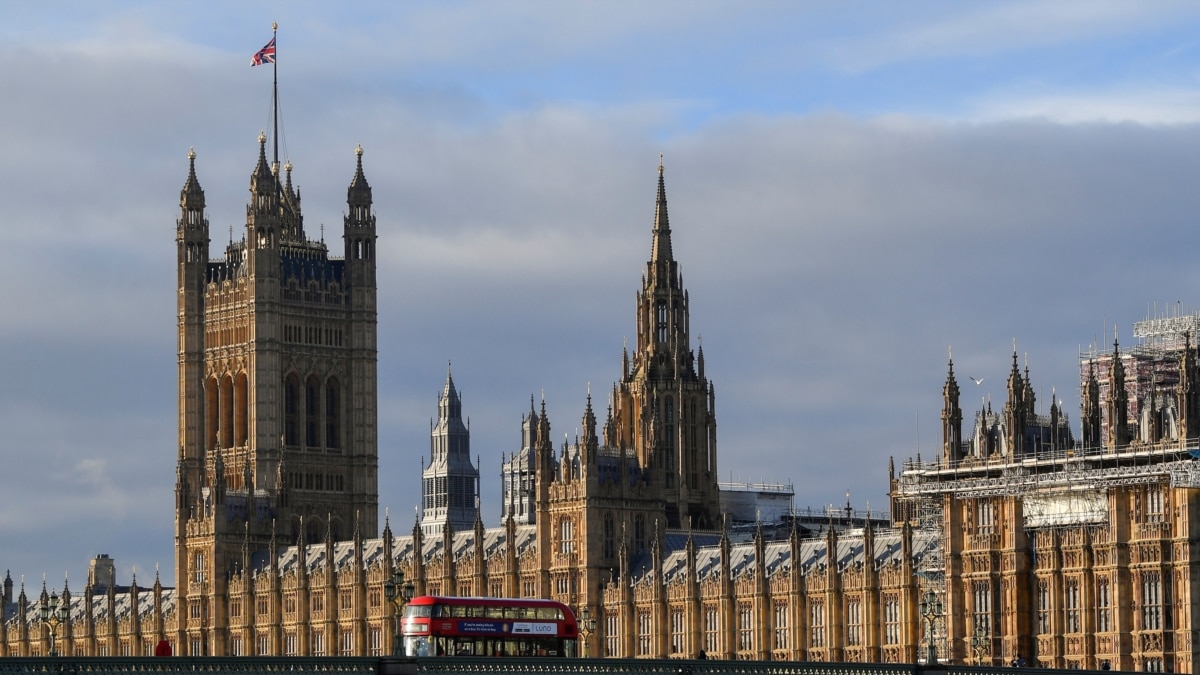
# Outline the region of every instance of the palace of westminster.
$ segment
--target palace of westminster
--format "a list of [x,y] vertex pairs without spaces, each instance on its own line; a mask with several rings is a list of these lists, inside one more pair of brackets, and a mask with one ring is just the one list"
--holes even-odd
[[806,518],[792,509],[790,488],[718,484],[715,390],[705,375],[704,350],[692,351],[689,300],[673,250],[662,166],[659,170],[650,251],[636,305],[636,346],[625,350],[606,411],[583,401],[580,436],[555,448],[544,401],[523,416],[522,445],[504,458],[501,523],[486,528],[479,515],[479,469],[473,465],[458,392],[448,371],[421,483],[422,509],[410,532],[397,534],[378,512],[376,217],[360,151],[347,193],[342,252],[307,238],[290,164],[268,163],[261,135],[242,239],[211,260],[204,196],[191,152],[176,225],[179,359],[178,450],[174,512],[176,587],[118,585],[112,558],[96,557],[84,587],[34,591],[6,576],[0,597],[0,657],[46,655],[52,638],[41,609],[54,602],[66,618],[57,629],[58,651],[71,656],[149,655],[163,639],[180,655],[377,655],[390,653],[397,619],[384,584],[401,570],[419,594],[555,598],[597,619],[580,652],[599,656],[881,662],[947,661],[1003,665],[1018,659],[1046,667],[1192,673],[1200,667],[1200,566],[1200,424],[1200,368],[1197,361],[1198,314],[1154,318],[1135,324],[1136,346],[1082,354],[1079,440],[1057,398],[1039,415],[1029,371],[1013,360],[1004,408],[976,410],[967,433],[952,359],[943,388],[943,444],[938,456],[889,468],[890,518],[844,509]]

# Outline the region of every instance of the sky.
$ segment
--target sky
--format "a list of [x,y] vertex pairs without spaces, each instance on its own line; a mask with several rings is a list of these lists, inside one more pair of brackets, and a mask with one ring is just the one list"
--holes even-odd
[[938,453],[943,387],[951,348],[967,420],[987,402],[1001,409],[1014,351],[1028,368],[1041,414],[1059,397],[1078,437],[1079,354],[1095,345],[1129,344],[1134,321],[1193,311],[1200,299],[1196,214],[1200,205],[1200,5],[1180,2],[612,2],[0,2],[0,340],[0,568],[36,591],[43,577],[81,590],[90,558],[103,553],[116,559],[119,583],[173,582],[173,512],[177,425],[174,230],[190,147],[207,200],[214,258],[241,231],[259,131],[271,129],[271,70],[248,65],[277,21],[281,156],[295,165],[308,235],[336,243],[359,143],[378,221],[380,502],[401,532],[410,528],[439,391],[450,363],[479,461],[484,524],[498,525],[500,461],[520,445],[520,423],[532,396],[545,399],[553,433],[575,437],[590,387],[601,407],[635,331],[635,299],[650,250],[658,162],[663,155],[675,255],[690,294],[693,349],[702,339],[708,376],[716,388],[720,480],[791,484],[797,507],[887,508],[888,462]]

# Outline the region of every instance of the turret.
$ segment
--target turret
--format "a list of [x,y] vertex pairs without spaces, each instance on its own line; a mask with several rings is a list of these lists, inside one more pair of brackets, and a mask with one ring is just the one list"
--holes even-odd
[[360,144],[355,150],[356,158],[356,169],[347,191],[347,212],[344,218],[344,234],[345,256],[350,276],[349,282],[354,287],[367,287],[374,289],[376,284],[375,246],[377,237],[376,232],[376,219],[372,211],[372,191],[364,175],[362,163],[363,150]]
[[1010,457],[1017,458],[1025,453],[1024,441],[1027,419],[1026,388],[1018,366],[1018,357],[1014,342],[1014,347],[1012,367],[1008,380],[1008,400],[1005,407],[1006,430],[1007,434],[1006,439],[1007,451]]
[[[281,192],[277,175],[267,162],[265,155],[266,135],[260,132],[258,161],[251,175],[249,192],[251,196],[246,208],[246,231],[245,235],[249,273],[254,276],[270,276],[279,274],[278,249],[282,227],[280,202]],[[268,251],[272,254],[266,257]]]
[[1179,382],[1178,388],[1179,434],[1182,448],[1192,447],[1196,438],[1200,436],[1200,370],[1197,366],[1196,348],[1191,342],[1191,331],[1184,334],[1185,343],[1183,352],[1180,357]]
[[948,373],[943,391],[944,405],[942,413],[943,433],[943,457],[946,461],[951,462],[961,459],[962,437],[962,411],[959,403],[960,391],[954,374],[952,356],[950,357],[948,368]]
[[599,446],[599,440],[596,433],[597,429],[596,417],[593,411],[590,389],[587,395],[585,411],[582,420],[582,436],[580,440],[581,462],[581,468],[586,478],[588,474],[588,468],[595,465]]
[[189,171],[180,195],[181,212],[177,224],[178,262],[180,266],[179,287],[195,290],[203,287],[204,273],[208,257],[208,222],[205,216],[205,196],[197,178],[195,170],[196,152],[191,148],[188,153]]
[[1128,422],[1128,394],[1125,383],[1125,372],[1119,348],[1119,342],[1114,337],[1112,361],[1109,380],[1110,388],[1107,405],[1108,409],[1108,446],[1112,451],[1124,446],[1129,443]]

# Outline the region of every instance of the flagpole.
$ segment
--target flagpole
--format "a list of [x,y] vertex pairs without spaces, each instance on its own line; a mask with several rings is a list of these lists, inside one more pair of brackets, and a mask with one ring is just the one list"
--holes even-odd
[[278,159],[279,145],[278,122],[278,92],[277,69],[278,54],[277,35],[277,31],[278,25],[276,21],[272,23],[273,34],[272,42],[275,44],[275,53],[272,61],[273,69],[273,96],[272,100],[273,114],[273,123],[274,127],[273,132],[274,141],[273,150],[273,167],[277,173],[279,165]]

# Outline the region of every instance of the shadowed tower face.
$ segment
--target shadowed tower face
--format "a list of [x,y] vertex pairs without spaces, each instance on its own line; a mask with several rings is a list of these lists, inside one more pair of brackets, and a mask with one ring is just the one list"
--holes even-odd
[[705,529],[716,526],[719,512],[719,496],[717,484],[715,394],[705,375],[702,347],[698,359],[690,346],[689,298],[672,247],[663,168],[660,161],[651,253],[637,298],[637,344],[632,360],[625,354],[622,379],[617,387],[614,403],[615,444],[636,449],[641,466],[650,468],[659,483],[666,503],[667,526],[674,528],[692,526]]
[[[181,215],[177,222],[179,365],[179,447],[176,516],[176,580],[191,602],[221,594],[226,573],[247,564],[252,553],[301,540],[349,539],[357,523],[368,532],[377,531],[378,488],[375,225],[371,191],[363,173],[361,147],[348,191],[341,257],[332,257],[324,239],[310,240],[304,229],[299,189],[292,186],[290,162],[283,179],[265,157],[265,137],[260,135],[258,160],[251,175],[244,233],[238,242],[231,234],[222,258],[209,260],[209,231],[203,191],[195,174],[195,153],[189,153],[189,172],[181,194]],[[197,645],[208,654],[218,636],[207,635]],[[181,644],[187,647],[199,636],[181,636]]]

